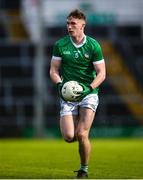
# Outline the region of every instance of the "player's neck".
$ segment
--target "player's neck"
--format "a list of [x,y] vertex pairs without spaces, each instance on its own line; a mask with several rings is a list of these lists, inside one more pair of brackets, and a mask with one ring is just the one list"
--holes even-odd
[[75,37],[71,37],[73,42],[78,45],[78,44],[82,44],[84,40],[85,36],[86,35],[82,34],[80,35]]

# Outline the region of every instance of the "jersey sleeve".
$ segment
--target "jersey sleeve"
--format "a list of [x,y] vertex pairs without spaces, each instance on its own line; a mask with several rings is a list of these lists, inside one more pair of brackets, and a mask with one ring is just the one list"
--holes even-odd
[[104,59],[101,47],[98,43],[94,49],[93,63],[96,64],[101,63],[105,60]]
[[54,47],[53,48],[52,59],[57,59],[61,60],[61,56],[58,43],[55,43]]

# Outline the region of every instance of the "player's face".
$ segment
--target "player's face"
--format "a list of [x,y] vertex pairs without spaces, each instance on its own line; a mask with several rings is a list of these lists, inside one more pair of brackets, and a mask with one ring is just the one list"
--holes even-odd
[[70,36],[74,37],[78,36],[82,33],[83,33],[85,25],[85,21],[84,20],[71,17],[70,16],[67,20],[67,29]]

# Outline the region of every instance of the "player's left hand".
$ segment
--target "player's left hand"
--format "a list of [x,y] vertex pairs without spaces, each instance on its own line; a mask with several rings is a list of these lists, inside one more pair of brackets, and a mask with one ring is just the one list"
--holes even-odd
[[93,88],[89,85],[90,86],[86,86],[82,83],[78,83],[83,87],[83,91],[79,93],[81,94],[77,97],[77,99],[75,100],[79,101],[83,100],[82,99],[93,91]]

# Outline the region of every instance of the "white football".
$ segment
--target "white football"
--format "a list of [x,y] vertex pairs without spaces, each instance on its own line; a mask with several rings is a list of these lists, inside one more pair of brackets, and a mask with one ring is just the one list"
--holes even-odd
[[76,101],[76,97],[78,97],[80,92],[84,91],[83,90],[83,87],[76,81],[69,81],[67,82],[63,85],[61,92],[62,92],[62,94],[63,98],[67,101],[74,101],[72,102]]

